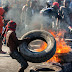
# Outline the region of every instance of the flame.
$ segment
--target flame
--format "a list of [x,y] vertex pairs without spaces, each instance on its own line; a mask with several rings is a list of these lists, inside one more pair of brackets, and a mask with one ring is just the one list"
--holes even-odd
[[[56,41],[56,53],[67,53],[71,50],[70,46],[68,46],[64,40],[64,34],[66,31],[65,30],[61,31],[61,30],[55,35],[57,36],[54,36]],[[53,33],[55,32],[49,32],[53,35],[55,34]]]
[[56,43],[56,52],[54,56],[49,60],[46,62],[60,62],[61,60],[62,59],[58,58],[58,54],[68,53],[71,49],[70,46],[68,46],[64,40],[64,33],[67,31],[63,30],[58,31],[60,32],[50,31],[52,30],[48,31],[55,37]]
[[[53,31],[50,30],[49,32],[53,35],[56,41],[56,51],[53,57],[49,60],[46,62],[60,62],[61,60],[62,59],[58,58],[58,54],[68,53],[71,49],[70,46],[68,46],[64,40],[64,34],[66,31],[65,30],[61,30],[57,32]],[[44,41],[42,45],[40,48],[41,49],[36,50],[39,52],[44,50],[45,48],[46,50],[47,45]]]
[[47,43],[46,42],[42,42],[41,45],[42,46],[38,49],[35,50],[38,52],[40,52],[46,49],[47,47]]

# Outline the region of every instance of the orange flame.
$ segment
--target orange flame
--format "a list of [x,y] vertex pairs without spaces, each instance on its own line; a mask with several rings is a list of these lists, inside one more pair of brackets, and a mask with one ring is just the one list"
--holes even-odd
[[71,50],[70,46],[68,46],[64,40],[64,34],[66,31],[65,30],[61,31],[60,29],[60,31],[56,33],[57,32],[50,31],[51,34],[55,37],[56,43],[56,52],[54,56],[49,60],[46,62],[51,62],[49,61],[54,62],[60,62],[62,60],[58,58],[58,54],[67,53]]
[[42,42],[42,44],[40,48],[35,51],[40,52],[46,49],[47,45],[47,43],[46,42]]
[[[48,31],[53,35],[56,41],[56,52],[54,56],[49,60],[46,62],[60,62],[61,59],[58,58],[58,54],[67,53],[71,50],[70,46],[68,46],[65,42],[63,36],[64,38],[64,34],[66,31],[65,30],[61,31],[61,29],[59,32],[51,31],[52,30]],[[44,41],[42,45],[40,48],[41,49],[36,50],[39,52],[44,50],[47,46],[47,45]]]
[[54,33],[55,32],[49,32],[55,37],[56,43],[56,53],[67,53],[71,50],[70,46],[68,46],[64,40],[64,36],[65,30],[63,31],[60,30],[55,36]]

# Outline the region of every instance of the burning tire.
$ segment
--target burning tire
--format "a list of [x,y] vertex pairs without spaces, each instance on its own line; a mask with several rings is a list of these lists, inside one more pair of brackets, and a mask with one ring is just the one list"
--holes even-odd
[[[22,40],[27,37],[31,38],[30,39],[30,41],[22,43],[19,47],[20,48],[20,52],[25,59],[26,57],[26,60],[34,63],[39,63],[44,62],[48,60],[55,54],[56,48],[56,42],[54,38],[49,32],[41,30],[35,30],[31,31],[25,34],[21,37]],[[33,52],[28,49],[28,45],[31,41],[35,40],[38,39],[42,40],[48,44],[47,48],[44,50],[40,52]]]

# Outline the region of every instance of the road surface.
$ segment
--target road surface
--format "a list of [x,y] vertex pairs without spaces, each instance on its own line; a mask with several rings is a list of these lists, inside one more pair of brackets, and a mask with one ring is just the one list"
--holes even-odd
[[[17,72],[20,66],[20,64],[16,60],[11,58],[8,53],[9,52],[9,48],[5,46],[2,46],[3,51],[7,52],[7,54],[0,54],[0,72]],[[37,64],[34,64],[29,62],[28,61],[29,67],[24,72],[29,72],[29,69],[31,68],[31,66],[37,65]],[[38,64],[38,65],[40,65]]]

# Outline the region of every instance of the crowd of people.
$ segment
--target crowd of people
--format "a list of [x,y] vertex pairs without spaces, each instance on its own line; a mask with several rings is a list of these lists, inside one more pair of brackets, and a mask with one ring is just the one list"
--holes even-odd
[[[63,5],[64,6],[60,6],[58,2],[53,2],[50,0],[49,0],[46,2],[46,6],[44,7],[38,4],[37,0],[31,1],[33,0],[27,0],[27,2],[22,8],[21,15],[20,19],[21,17],[20,23],[24,23],[25,25],[29,25],[32,19],[32,16],[38,13],[39,14],[44,17],[49,21],[50,18],[51,20],[51,22],[46,23],[48,24],[43,24],[43,27],[45,27],[49,30],[50,29],[54,30],[63,29],[63,28],[67,30],[66,31],[72,30],[72,2],[69,0],[64,0]],[[27,38],[23,40],[18,40],[17,35],[16,37],[16,32],[15,32],[17,24],[15,24],[17,23],[12,20],[14,19],[5,20],[5,18],[4,18],[6,14],[11,8],[11,6],[10,8],[7,4],[5,7],[0,7],[0,53],[6,53],[2,51],[2,41],[6,42],[6,44],[9,48],[10,49],[10,53],[9,53],[12,58],[17,60],[21,65],[21,67],[18,72],[24,72],[24,70],[28,67],[28,63],[27,62],[18,51],[17,47],[23,42],[25,41],[29,41],[29,38]],[[5,28],[4,32],[1,31],[3,31],[3,27]]]
[[37,13],[43,16],[44,18],[45,16],[47,21],[48,20],[50,21],[46,24],[47,23],[43,23],[43,28],[46,29],[46,28],[50,29],[50,28],[55,30],[56,28],[56,30],[60,28],[62,29],[63,28],[67,29],[67,31],[69,27],[70,29],[71,25],[71,23],[72,19],[71,21],[72,17],[71,19],[72,15],[71,16],[72,12],[71,1],[69,0],[64,0],[63,4],[62,5],[64,6],[59,5],[59,3],[58,2],[54,2],[51,0],[46,1],[46,6],[45,8],[42,4],[42,6],[38,4],[37,0],[33,1],[28,0],[26,5],[23,6],[22,11],[22,17],[21,22],[23,22],[27,25],[25,26],[29,25],[32,20],[33,20],[32,17]]

